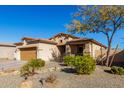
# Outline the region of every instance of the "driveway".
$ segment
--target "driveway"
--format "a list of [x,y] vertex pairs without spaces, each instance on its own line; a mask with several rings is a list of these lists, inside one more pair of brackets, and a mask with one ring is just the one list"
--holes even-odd
[[0,60],[0,71],[1,71],[9,69],[18,69],[27,62],[23,61],[19,61],[15,60]]

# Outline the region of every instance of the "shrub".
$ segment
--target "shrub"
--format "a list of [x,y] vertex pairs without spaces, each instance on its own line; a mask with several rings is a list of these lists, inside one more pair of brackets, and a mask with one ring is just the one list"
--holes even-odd
[[20,72],[23,77],[24,75],[26,79],[27,75],[28,77],[30,73],[30,69],[28,65],[27,64],[25,65],[21,68]]
[[79,61],[80,63],[83,59],[83,56],[75,56],[75,63],[74,61],[73,66],[78,66],[79,65]]
[[64,57],[64,63],[68,65],[69,66],[70,66],[74,67],[78,74],[90,74],[94,71],[96,66],[95,61],[93,58],[88,55],[83,55],[85,56],[74,56],[76,57],[72,56],[68,56]]
[[57,77],[56,75],[52,74],[48,76],[45,81],[50,83],[54,83],[56,81]]
[[111,71],[113,74],[124,75],[124,71],[123,67],[113,66],[111,67]]
[[73,65],[75,61],[75,57],[73,56],[65,56],[64,59],[64,63],[68,66],[73,66]]
[[89,55],[85,55],[81,57],[78,57],[75,62],[75,66],[74,64],[76,70],[78,74],[90,74],[95,70],[96,66],[95,60],[91,57]]
[[35,70],[39,70],[41,67],[45,66],[45,61],[41,59],[33,59],[31,60],[21,68],[21,72],[20,70],[22,76],[25,76],[28,75],[26,76],[33,75],[35,74]]

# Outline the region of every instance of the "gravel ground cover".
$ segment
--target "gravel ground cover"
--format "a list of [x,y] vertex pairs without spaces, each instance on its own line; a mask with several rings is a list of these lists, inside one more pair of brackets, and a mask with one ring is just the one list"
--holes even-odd
[[12,60],[0,60],[0,71],[2,71],[10,69],[18,69],[23,65],[27,62],[26,61],[22,61]]
[[[30,78],[29,79],[33,81],[33,87],[36,88],[40,88],[42,87],[39,81],[41,78],[44,79],[51,74],[51,73],[56,75],[57,77],[57,83],[55,87],[54,85],[53,87],[62,88],[123,88],[124,86],[124,75],[117,75],[111,74],[107,72],[103,71],[106,70],[106,71],[110,69],[110,68],[102,66],[97,66],[96,70],[93,74],[89,75],[76,75],[75,73],[71,73],[63,71],[49,72],[44,73],[40,73]],[[24,79],[18,75],[9,75],[5,76],[1,76],[0,79],[0,87],[3,88],[15,88],[19,87],[19,85]],[[45,88],[51,87],[52,87],[53,86],[49,86],[48,87],[45,83],[43,86]]]

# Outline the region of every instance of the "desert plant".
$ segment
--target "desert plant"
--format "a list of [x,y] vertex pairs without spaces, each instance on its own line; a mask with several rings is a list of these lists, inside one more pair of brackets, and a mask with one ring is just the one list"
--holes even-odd
[[75,60],[73,64],[73,66],[75,66],[79,65],[79,61],[80,63],[83,59],[83,56],[75,56]]
[[20,70],[22,76],[25,76],[28,75],[26,76],[33,75],[36,73],[35,71],[40,69],[41,67],[45,66],[45,61],[41,59],[33,59],[31,60],[21,68],[21,72]]
[[56,75],[52,74],[50,74],[46,79],[45,81],[49,83],[54,83],[56,81],[57,77]]
[[75,61],[75,56],[65,56],[64,59],[64,63],[68,66],[73,66],[73,65]]
[[28,64],[28,65],[30,68],[33,75],[35,72],[35,70],[38,70],[45,65],[45,61],[44,61],[40,59],[32,59]]
[[74,56],[76,57],[72,56],[68,56],[64,57],[64,63],[68,65],[69,66],[73,67],[77,72],[79,74],[91,74],[95,69],[96,65],[95,61],[92,57],[88,55],[83,55],[85,56]]
[[113,66],[111,67],[111,71],[113,74],[124,75],[124,68],[123,67]]
[[26,64],[21,68],[20,72],[22,77],[23,75],[25,78],[26,80],[28,75],[29,76],[31,72],[30,73],[30,69],[28,65]]
[[96,66],[95,60],[90,56],[89,55],[85,55],[82,57],[78,57],[76,61],[75,60],[75,65],[74,66],[78,74],[90,74],[95,70]]

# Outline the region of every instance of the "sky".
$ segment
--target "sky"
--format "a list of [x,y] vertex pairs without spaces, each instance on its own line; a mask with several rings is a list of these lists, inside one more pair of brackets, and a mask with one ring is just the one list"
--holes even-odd
[[[0,42],[10,42],[14,43],[16,42],[20,42],[22,37],[26,37],[41,38],[49,38],[56,34],[61,32],[68,33],[66,28],[65,25],[70,23],[73,19],[72,14],[76,12],[78,6],[47,6],[43,5],[39,6],[14,6],[10,5],[12,6],[0,6]],[[124,49],[124,40],[122,39],[124,36],[124,31],[122,30],[121,30],[117,32],[114,38],[112,45],[112,47],[114,47],[118,44],[119,44],[119,48]],[[96,40],[106,45],[107,45],[107,42],[104,35],[102,34],[90,34],[84,35],[86,36],[76,34],[76,36],[83,37],[91,38]]]

